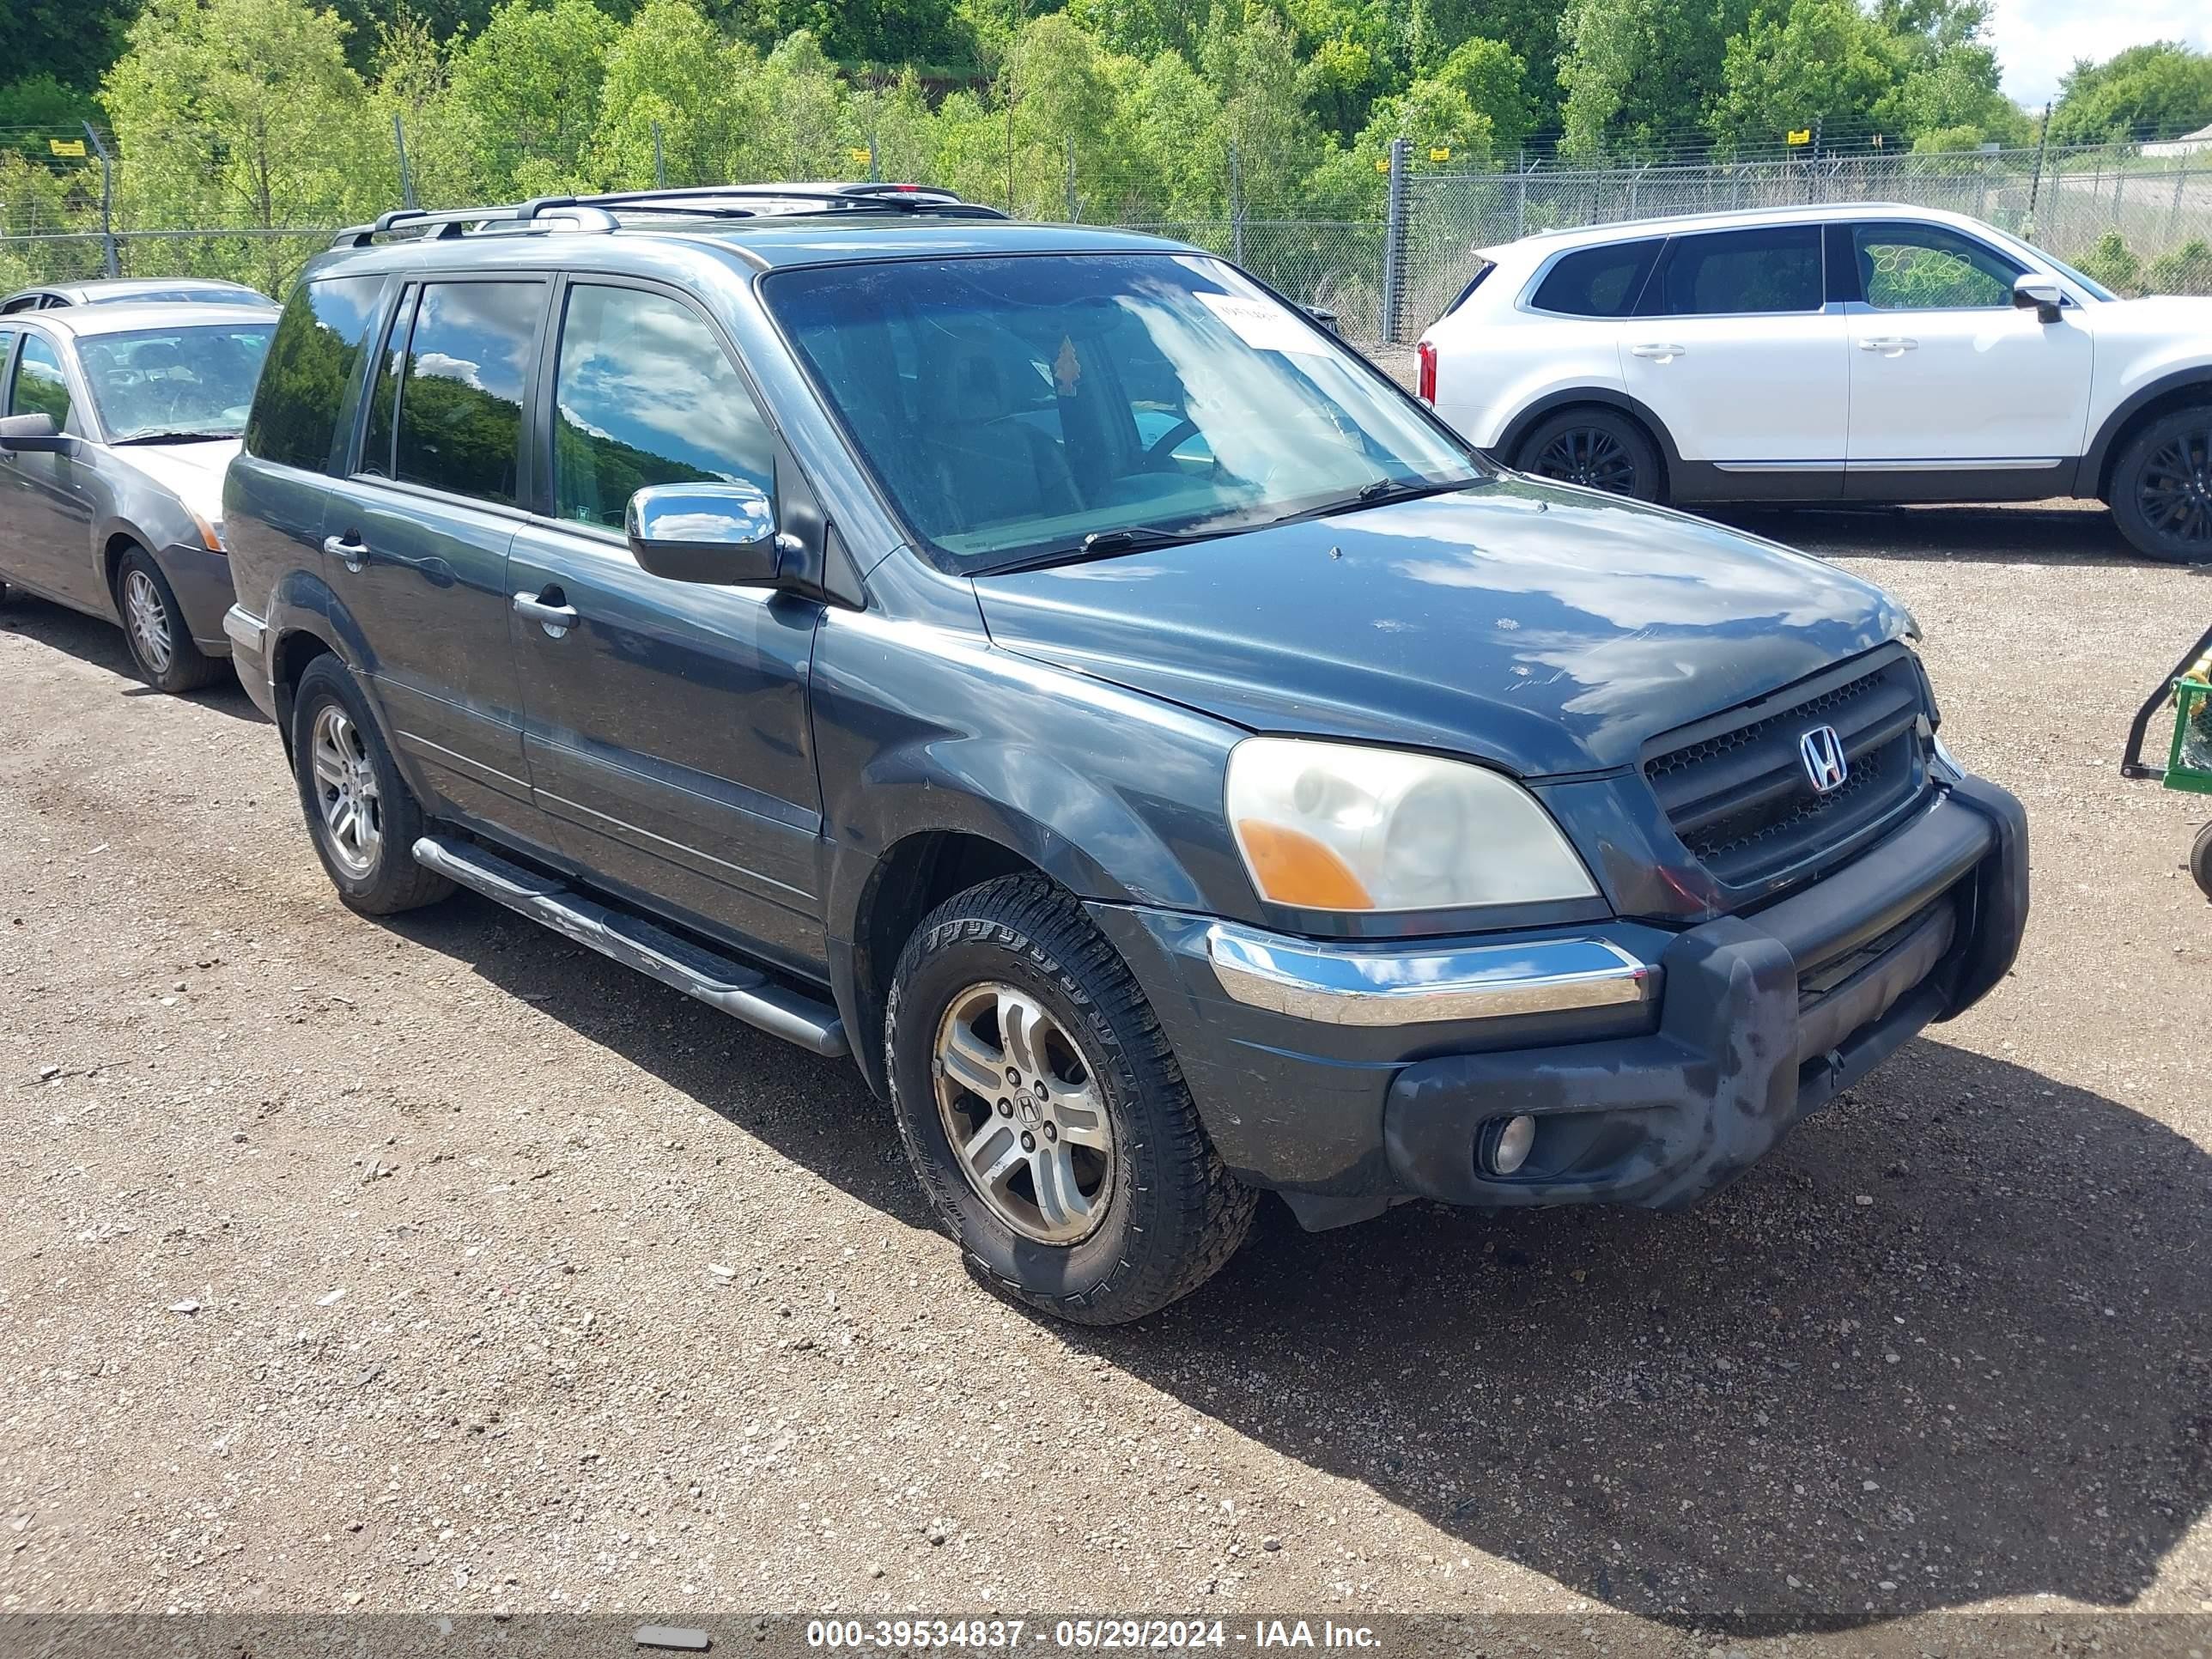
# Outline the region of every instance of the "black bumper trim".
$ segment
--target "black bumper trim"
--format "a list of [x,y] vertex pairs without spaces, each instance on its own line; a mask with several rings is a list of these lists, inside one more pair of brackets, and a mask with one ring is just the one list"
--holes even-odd
[[[1801,1119],[1833,1098],[1932,1021],[1959,1013],[2002,978],[2015,956],[2027,908],[2026,823],[2018,802],[2002,790],[1970,780],[1918,820],[1835,876],[1749,917],[1726,917],[1677,936],[1659,957],[1667,985],[1658,1030],[1646,1036],[1437,1058],[1404,1067],[1391,1085],[1384,1110],[1385,1152],[1394,1177],[1406,1190],[1453,1202],[1495,1207],[1604,1201],[1672,1209],[1695,1202],[1763,1158]],[[1814,1003],[1801,1024],[1799,974],[1937,906],[1951,906],[1950,943],[1933,967],[1912,949],[1920,928],[1843,988],[1866,1014],[1855,1029],[1832,1038]],[[1475,1156],[1484,1122],[1525,1112],[1539,1120],[1535,1148],[1521,1170],[1505,1178],[1484,1174]]]

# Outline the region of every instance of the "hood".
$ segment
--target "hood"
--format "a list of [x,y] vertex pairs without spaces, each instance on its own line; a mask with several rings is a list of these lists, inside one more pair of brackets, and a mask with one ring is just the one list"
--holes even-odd
[[1662,509],[1518,479],[1480,484],[1451,494],[1088,563],[975,579],[983,615],[994,644],[1257,729],[1383,741],[1478,756],[1527,777],[1628,766],[1647,738],[1765,693],[1904,634],[1905,612],[1879,589],[1810,556]]
[[241,452],[242,443],[238,440],[167,444],[130,445],[112,448],[110,453],[151,479],[211,524],[220,525],[222,518],[222,483],[229,462]]

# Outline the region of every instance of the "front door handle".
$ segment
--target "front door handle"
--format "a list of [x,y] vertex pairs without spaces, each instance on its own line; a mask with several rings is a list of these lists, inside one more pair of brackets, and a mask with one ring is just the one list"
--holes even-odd
[[565,601],[565,597],[557,586],[549,586],[536,595],[525,592],[514,593],[512,602],[513,609],[520,615],[540,623],[550,638],[559,639],[580,622],[580,613]]
[[1888,355],[1897,355],[1917,349],[1917,339],[1901,337],[1883,337],[1861,339],[1858,343],[1859,349],[1865,351],[1881,352]]
[[1631,347],[1632,355],[1642,358],[1662,361],[1686,355],[1684,346],[1670,343],[1644,343]]
[[331,535],[325,538],[323,545],[325,554],[341,559],[349,571],[359,572],[362,568],[369,552],[365,544],[348,536]]

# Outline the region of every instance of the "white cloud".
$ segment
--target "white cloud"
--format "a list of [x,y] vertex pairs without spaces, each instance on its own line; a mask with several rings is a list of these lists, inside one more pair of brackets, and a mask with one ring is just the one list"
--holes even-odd
[[2198,0],[1995,0],[1989,32],[2002,67],[2004,91],[2035,110],[2057,94],[2059,80],[2080,58],[2100,61],[2125,48],[2161,39],[2180,40],[2201,49],[2212,47],[2212,10]]

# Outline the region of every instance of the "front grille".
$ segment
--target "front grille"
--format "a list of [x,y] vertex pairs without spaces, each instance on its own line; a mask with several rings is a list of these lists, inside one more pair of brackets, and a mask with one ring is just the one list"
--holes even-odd
[[[1917,667],[1901,649],[1864,660],[1655,741],[1642,767],[1674,831],[1716,880],[1729,887],[1752,884],[1843,846],[1897,816],[1926,789],[1926,692]],[[1826,795],[1816,792],[1801,757],[1800,738],[1822,724],[1835,727],[1849,766],[1846,781]]]

